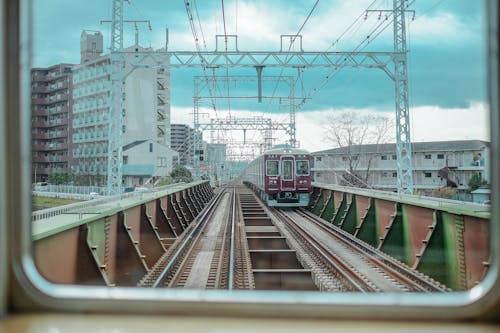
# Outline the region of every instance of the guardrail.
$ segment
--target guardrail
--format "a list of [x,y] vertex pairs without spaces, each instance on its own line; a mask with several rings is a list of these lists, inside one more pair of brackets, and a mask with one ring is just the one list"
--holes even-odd
[[74,203],[62,206],[51,208],[41,210],[32,212],[32,221],[36,221],[45,219],[66,213],[74,210],[86,208],[121,200],[127,198],[136,197],[140,197],[146,193],[153,193],[165,190],[179,185],[184,183],[176,183],[155,188],[147,189],[126,193],[120,194],[122,195],[107,196],[81,202]]

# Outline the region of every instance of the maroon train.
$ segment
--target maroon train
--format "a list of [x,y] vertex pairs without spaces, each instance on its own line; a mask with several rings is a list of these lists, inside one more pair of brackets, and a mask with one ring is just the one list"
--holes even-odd
[[302,207],[308,205],[312,190],[311,181],[312,183],[311,168],[311,155],[306,150],[294,148],[278,148],[267,151],[249,164],[245,171],[243,178],[244,183],[251,187],[269,206],[290,207]]

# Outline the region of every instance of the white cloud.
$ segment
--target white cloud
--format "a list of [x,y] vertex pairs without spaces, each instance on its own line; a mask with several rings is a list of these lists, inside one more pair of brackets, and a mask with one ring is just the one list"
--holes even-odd
[[[489,108],[487,104],[472,101],[467,108],[442,108],[435,106],[427,106],[417,107],[411,110],[411,136],[413,142],[429,141],[462,140],[476,139],[490,141],[489,126]],[[332,144],[325,139],[325,124],[333,113],[340,113],[353,110],[365,114],[383,115],[393,118],[394,113],[372,109],[328,109],[306,112],[301,112],[296,115],[297,137],[301,147],[311,151],[317,151],[331,148]],[[288,122],[288,114],[265,114],[244,110],[233,110],[231,113],[233,117],[256,117],[260,116],[273,119],[273,121]],[[184,123],[192,126],[193,122],[192,109],[172,107],[172,123]],[[274,138],[280,138],[275,143],[282,143],[289,137],[284,132],[274,133]],[[238,140],[243,140],[243,132],[239,131],[226,136]],[[258,140],[262,138],[259,134],[248,132],[247,140],[253,139]],[[209,121],[211,115],[200,119],[201,123]],[[201,109],[200,113],[211,113],[206,109]],[[218,116],[223,117],[228,116],[227,112]],[[205,138],[210,137],[207,132]]]
[[424,106],[415,108],[411,113],[412,117],[412,141],[464,140],[471,139],[490,140],[489,113],[489,107],[487,104],[478,102],[471,102],[467,108],[461,108],[447,109],[434,106]]
[[475,28],[469,26],[463,22],[456,16],[450,13],[445,12],[434,16],[426,16],[426,15],[419,17],[413,21],[409,21],[409,31],[412,42],[416,44],[427,44],[438,45],[462,43],[472,38],[477,37],[477,33],[473,34],[471,29]]

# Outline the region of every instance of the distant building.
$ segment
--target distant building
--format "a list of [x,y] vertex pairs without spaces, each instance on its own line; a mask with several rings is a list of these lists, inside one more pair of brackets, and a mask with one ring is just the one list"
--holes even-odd
[[[483,179],[490,183],[489,165],[490,143],[478,140],[463,140],[461,141],[420,142],[412,143],[412,156],[414,189],[425,193],[446,186],[455,187],[460,191],[468,190],[468,183],[474,173],[480,173]],[[366,185],[373,188],[393,191],[397,191],[397,177],[396,144],[381,144],[379,145],[361,145],[331,149],[312,153],[314,160],[314,166],[313,171],[316,182],[335,184],[342,184],[342,174],[346,173],[349,168],[349,159],[354,160],[356,164],[356,172],[364,177],[368,174]]]
[[194,151],[194,129],[184,124],[170,124],[171,136],[171,148],[178,152],[178,164],[185,166],[192,166],[193,164],[195,152]]
[[167,147],[152,140],[140,140],[131,143],[123,147],[123,177],[124,187],[131,187],[137,185],[142,185],[146,183],[152,183],[158,178],[169,175],[172,170],[172,159],[178,154]]
[[31,73],[31,107],[32,115],[31,119],[32,137],[32,177],[34,182],[47,181],[50,174],[57,173],[69,173],[68,165],[71,157],[68,152],[71,147],[71,138],[72,132],[71,125],[72,93],[72,64],[58,64],[47,68],[32,68]]
[[205,150],[204,154],[205,158],[202,164],[207,166],[208,175],[213,184],[218,186],[221,182],[226,181],[228,171],[226,163],[226,144],[208,144],[208,142],[205,146]]
[[[111,108],[111,94],[112,88],[110,55],[100,55],[102,51],[102,35],[96,32],[90,34],[84,30],[81,36],[81,64],[75,67],[73,71],[73,126],[74,130],[73,135],[74,148],[73,153],[74,162],[72,168],[75,174],[106,175],[107,171],[108,133],[108,118]],[[170,148],[170,94],[168,90],[169,74],[164,69],[150,68],[132,68],[131,61],[127,61],[127,67],[122,70],[128,73],[123,86],[122,105],[123,124],[122,129],[122,142],[124,146],[138,141],[151,140],[167,148]],[[126,48],[126,57],[134,57],[134,52],[153,51],[137,45]]]

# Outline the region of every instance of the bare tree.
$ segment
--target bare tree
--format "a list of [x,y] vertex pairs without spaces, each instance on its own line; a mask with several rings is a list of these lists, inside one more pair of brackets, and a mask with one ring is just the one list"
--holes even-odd
[[[346,170],[342,174],[341,185],[360,187],[368,187],[370,171],[374,154],[361,154],[362,145],[371,144],[376,145],[375,152],[378,152],[380,145],[394,140],[395,130],[394,120],[389,117],[370,114],[361,114],[355,111],[346,111],[329,117],[326,127],[326,139],[333,144],[334,148],[343,148],[344,153],[342,157],[346,164]],[[363,157],[366,161],[366,171],[362,173],[357,170]]]

